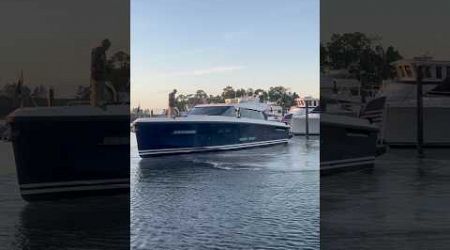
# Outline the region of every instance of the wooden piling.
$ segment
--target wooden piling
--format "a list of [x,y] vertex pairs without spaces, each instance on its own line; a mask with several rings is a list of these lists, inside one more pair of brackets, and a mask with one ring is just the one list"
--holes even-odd
[[424,158],[423,141],[423,135],[424,131],[423,124],[423,117],[424,113],[423,108],[423,93],[422,88],[423,70],[422,66],[418,66],[417,69],[417,83],[416,81],[417,89],[417,157],[420,158]]
[[54,106],[54,89],[52,88],[49,89],[48,102],[48,106]]
[[309,137],[309,109],[308,111],[309,107],[309,100],[305,100],[305,135],[307,140]]

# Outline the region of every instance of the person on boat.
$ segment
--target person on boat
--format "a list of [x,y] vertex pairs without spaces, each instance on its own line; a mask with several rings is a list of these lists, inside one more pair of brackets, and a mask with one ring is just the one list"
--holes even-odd
[[104,39],[99,47],[94,48],[91,53],[91,96],[90,101],[91,105],[96,106],[105,106],[108,102],[115,101],[116,95],[114,88],[111,83],[107,81],[107,76],[108,72],[106,51],[111,47],[111,43],[108,39]]
[[176,105],[175,98],[176,100],[175,94],[176,96],[177,90],[175,89],[170,93],[169,94],[169,102],[168,117],[176,117],[177,114],[176,109]]

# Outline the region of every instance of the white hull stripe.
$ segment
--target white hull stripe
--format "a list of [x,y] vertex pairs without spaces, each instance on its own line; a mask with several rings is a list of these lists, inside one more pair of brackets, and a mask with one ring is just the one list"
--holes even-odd
[[144,150],[139,151],[140,156],[141,155],[148,155],[161,154],[182,153],[197,152],[213,150],[225,150],[252,147],[275,144],[284,143],[288,142],[289,139],[281,139],[279,140],[267,141],[248,143],[235,144],[227,145],[214,146],[200,147],[182,148],[166,149]]
[[375,156],[372,156],[368,157],[352,158],[348,159],[340,160],[329,161],[321,162],[321,165],[331,165],[344,163],[348,163],[362,161],[371,161],[375,160]]
[[324,162],[321,163],[320,169],[322,170],[326,170],[342,168],[355,166],[368,165],[373,165],[375,161],[375,157],[362,157],[360,158],[355,158],[343,160],[339,160]]
[[35,183],[26,184],[22,184],[21,183],[20,188],[34,188],[53,187],[69,186],[80,185],[87,185],[115,183],[122,182],[128,182],[129,184],[129,178],[121,178],[119,179],[111,179],[91,180],[72,181],[56,182]]
[[67,192],[88,191],[102,190],[119,189],[125,189],[130,187],[130,185],[128,184],[103,184],[101,185],[86,186],[72,187],[63,187],[51,188],[47,188],[28,190],[21,190],[21,195],[40,194],[56,193]]
[[328,166],[322,166],[321,164],[320,170],[329,170],[333,169],[344,168],[354,166],[371,165],[375,164],[374,163],[374,161],[360,161],[362,162],[347,163],[343,164],[339,164]]

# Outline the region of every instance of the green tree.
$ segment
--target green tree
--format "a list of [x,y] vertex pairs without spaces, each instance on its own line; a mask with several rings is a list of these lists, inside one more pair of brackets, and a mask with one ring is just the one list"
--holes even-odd
[[195,95],[195,99],[196,97],[199,101],[203,100],[206,100],[208,96],[208,95],[205,91],[201,90],[197,90]]
[[41,84],[41,85],[36,86],[33,90],[31,95],[34,97],[39,98],[47,98],[48,92],[46,87]]
[[237,98],[246,96],[246,90],[242,88],[241,89],[237,89],[236,92],[236,96]]
[[402,58],[401,54],[394,47],[390,46],[386,49],[379,43],[379,38],[370,38],[365,34],[358,32],[353,33],[333,34],[329,42],[325,45],[321,44],[321,69],[328,66],[332,69],[348,69],[353,76],[361,81],[363,86],[368,85],[378,84],[385,79],[392,78],[395,73],[391,63]]
[[222,96],[224,99],[235,98],[236,94],[235,90],[231,86],[227,86],[223,89]]
[[214,96],[215,95],[209,95],[208,99],[208,103],[224,103],[224,100],[222,96],[218,95]]
[[268,101],[268,94],[265,90],[261,89],[258,89],[254,91],[254,95],[255,93],[258,97],[259,95],[260,102],[264,102]]
[[31,95],[31,91],[29,87],[25,85],[22,85],[19,90],[17,86],[17,83],[6,83],[1,90],[1,93],[5,96],[11,98],[15,98],[18,94],[20,91],[20,95],[23,97],[21,98],[26,98],[30,96]]
[[287,89],[282,86],[278,86],[274,87],[270,87],[268,93],[269,101],[277,103],[279,105],[281,104],[283,96],[286,94],[287,90]]
[[278,86],[274,87],[270,87],[268,93],[269,101],[274,102],[278,105],[282,107],[283,111],[283,114],[292,106],[295,104],[295,99],[299,97],[299,95],[295,92],[289,92],[288,89],[282,86]]
[[130,67],[130,56],[126,53],[122,51],[118,51],[108,60],[107,69],[108,73],[107,80],[111,82],[117,91],[129,93],[129,89]]
[[189,107],[188,102],[188,98],[187,96],[183,94],[179,94],[176,98],[175,100],[175,104],[178,109],[178,110],[182,112],[187,111],[188,107]]

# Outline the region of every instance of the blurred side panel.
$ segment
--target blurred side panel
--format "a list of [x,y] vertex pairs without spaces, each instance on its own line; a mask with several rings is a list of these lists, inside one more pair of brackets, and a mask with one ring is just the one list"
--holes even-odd
[[5,0],[0,3],[0,30],[2,30],[0,68],[0,132],[2,139],[0,146],[0,234],[0,245],[8,249],[129,249],[129,142],[130,28],[130,4],[129,0],[69,1],[45,0],[41,1],[21,0]]
[[321,129],[321,249],[445,249],[450,242],[448,235],[450,227],[449,210],[445,208],[450,205],[449,193],[450,135],[447,129],[450,125],[450,46],[450,34],[445,26],[450,20],[450,2],[442,0],[420,1],[368,1],[346,0],[342,1],[322,0],[321,5],[321,102],[322,106]]

